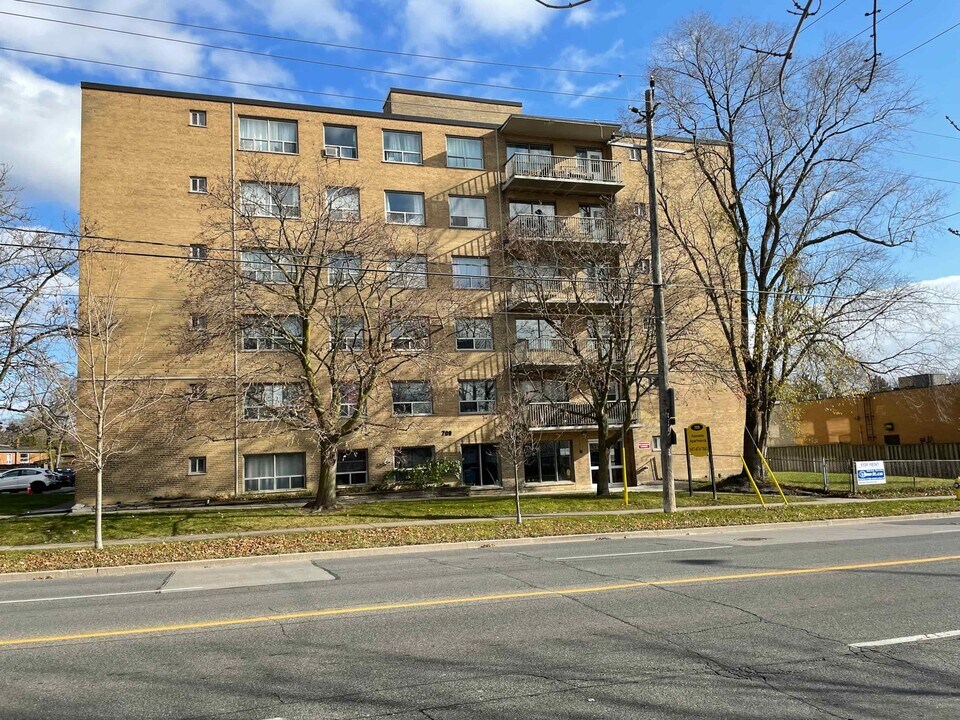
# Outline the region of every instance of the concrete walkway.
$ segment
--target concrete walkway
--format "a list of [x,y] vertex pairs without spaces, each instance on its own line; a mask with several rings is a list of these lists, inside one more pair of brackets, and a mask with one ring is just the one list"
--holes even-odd
[[[514,520],[513,514],[499,516],[430,519],[327,525],[248,531],[107,540],[103,544],[107,546],[192,541],[238,537],[252,537],[276,535],[415,526],[431,526],[486,522],[498,522]],[[874,503],[908,501],[928,501],[950,499],[954,496],[923,496],[918,497],[884,498],[865,499],[861,498],[828,498],[806,501],[791,501],[790,506],[832,505],[856,503]],[[659,514],[663,511],[658,508],[598,511],[583,511],[543,514],[525,514],[524,519],[547,519],[563,517],[579,517]],[[69,543],[54,543],[31,545],[10,545],[0,546],[0,551],[58,549],[77,549],[90,547],[90,541]],[[758,504],[738,504],[734,505],[696,506],[678,508],[678,512],[690,512],[729,509],[757,509]],[[765,506],[769,509],[783,507],[783,503],[767,501]]]

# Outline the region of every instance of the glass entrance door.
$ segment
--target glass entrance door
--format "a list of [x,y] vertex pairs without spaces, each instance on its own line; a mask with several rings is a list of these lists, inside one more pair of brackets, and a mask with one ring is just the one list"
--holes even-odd
[[[623,449],[622,444],[619,440],[614,447],[610,449],[610,473],[609,482],[618,484],[622,482],[623,478]],[[594,485],[598,482],[600,458],[598,445],[598,441],[590,441],[589,443],[591,474],[591,479]]]
[[489,486],[500,485],[499,453],[497,444],[463,444],[462,449],[462,477],[465,485],[480,486]]

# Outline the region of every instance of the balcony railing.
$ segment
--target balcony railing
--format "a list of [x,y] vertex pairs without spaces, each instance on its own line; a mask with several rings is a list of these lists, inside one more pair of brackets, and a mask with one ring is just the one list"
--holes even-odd
[[631,346],[624,351],[613,348],[608,344],[600,348],[595,341],[585,338],[580,341],[576,353],[572,348],[568,339],[543,337],[534,339],[517,339],[512,348],[512,358],[515,365],[540,366],[567,366],[582,363],[633,362],[636,357],[636,350]]
[[[581,429],[596,427],[591,403],[555,402],[544,402],[542,403],[531,403],[527,408],[527,423],[530,430],[548,430]],[[621,425],[630,409],[627,401],[620,400],[608,403],[607,416],[610,425]],[[630,424],[636,424],[635,417]]]
[[521,153],[516,153],[508,159],[505,168],[504,187],[514,185],[519,188],[563,187],[585,193],[596,192],[606,193],[614,192],[623,186],[621,162],[617,161],[588,158]]
[[602,243],[617,242],[617,237],[612,222],[605,218],[574,216],[559,216],[536,214],[520,214],[510,220],[507,227],[509,240],[541,240],[555,242],[575,242]]
[[546,304],[560,305],[565,304],[610,304],[616,300],[616,290],[611,281],[600,281],[581,278],[555,277],[520,279],[511,284],[507,293],[507,307],[513,309],[523,306],[539,307]]

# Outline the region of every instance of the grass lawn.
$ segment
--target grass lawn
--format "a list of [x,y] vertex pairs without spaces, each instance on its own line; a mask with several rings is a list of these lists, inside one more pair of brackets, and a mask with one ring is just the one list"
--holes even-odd
[[[476,498],[370,502],[348,505],[336,512],[321,514],[307,513],[298,508],[283,507],[188,511],[184,510],[129,514],[106,514],[103,522],[105,539],[125,539],[295,528],[321,528],[325,526],[410,520],[509,516],[514,513],[514,500],[508,497],[488,498]],[[93,541],[93,519],[91,515],[10,518],[0,521],[0,545],[17,545]],[[621,497],[599,498],[594,495],[575,495],[526,497],[520,501],[523,512],[530,515],[570,512],[626,509]],[[753,495],[721,494],[716,504],[709,494],[697,494],[693,498],[677,492],[679,506],[745,504],[755,502]],[[661,494],[652,492],[637,492],[630,495],[630,509],[657,508],[661,506]]]
[[23,492],[17,493],[0,493],[0,515],[15,515],[27,511],[47,508],[73,501],[73,494],[57,493],[27,494]]
[[[953,481],[948,479],[917,477],[915,486],[913,476],[887,476],[887,484],[860,486],[859,495],[866,497],[889,497],[905,495],[928,495],[953,494]],[[818,473],[802,472],[776,472],[777,477],[784,489],[793,488],[823,492],[822,474]],[[837,496],[849,496],[851,493],[849,473],[828,473],[829,494]]]
[[740,509],[721,507],[669,515],[655,514],[529,519],[519,526],[510,521],[460,523],[436,526],[413,526],[394,528],[357,528],[278,535],[112,546],[98,552],[90,548],[0,552],[0,572],[46,571],[60,569],[113,566],[217,558],[259,556],[283,553],[309,552],[450,542],[595,533],[616,533],[640,530],[672,529],[812,520],[875,517],[934,512],[960,512],[960,504],[955,500],[896,500],[882,503],[858,503],[804,506],[763,510],[758,508]]

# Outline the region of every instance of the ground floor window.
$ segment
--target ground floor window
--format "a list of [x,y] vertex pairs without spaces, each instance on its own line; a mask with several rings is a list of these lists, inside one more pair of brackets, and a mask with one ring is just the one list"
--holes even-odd
[[527,455],[524,465],[524,480],[528,483],[573,481],[572,440],[545,440],[538,443]]
[[497,444],[462,444],[462,475],[464,484],[477,486],[492,485],[500,485],[499,453]]
[[244,486],[246,492],[259,492],[293,490],[305,488],[305,453],[278,453],[276,454],[257,454],[244,456]]
[[[609,483],[621,483],[623,479],[623,451],[622,444],[619,440],[613,448],[609,448]],[[591,480],[593,484],[597,484],[599,475],[600,456],[598,442],[596,441],[590,441],[589,445],[591,473]]]
[[368,463],[367,449],[338,451],[336,470],[336,485],[359,485],[367,483]]
[[394,452],[395,456],[395,469],[411,469],[431,462],[434,457],[434,450],[433,446],[418,446],[414,447],[407,447],[395,448]]

